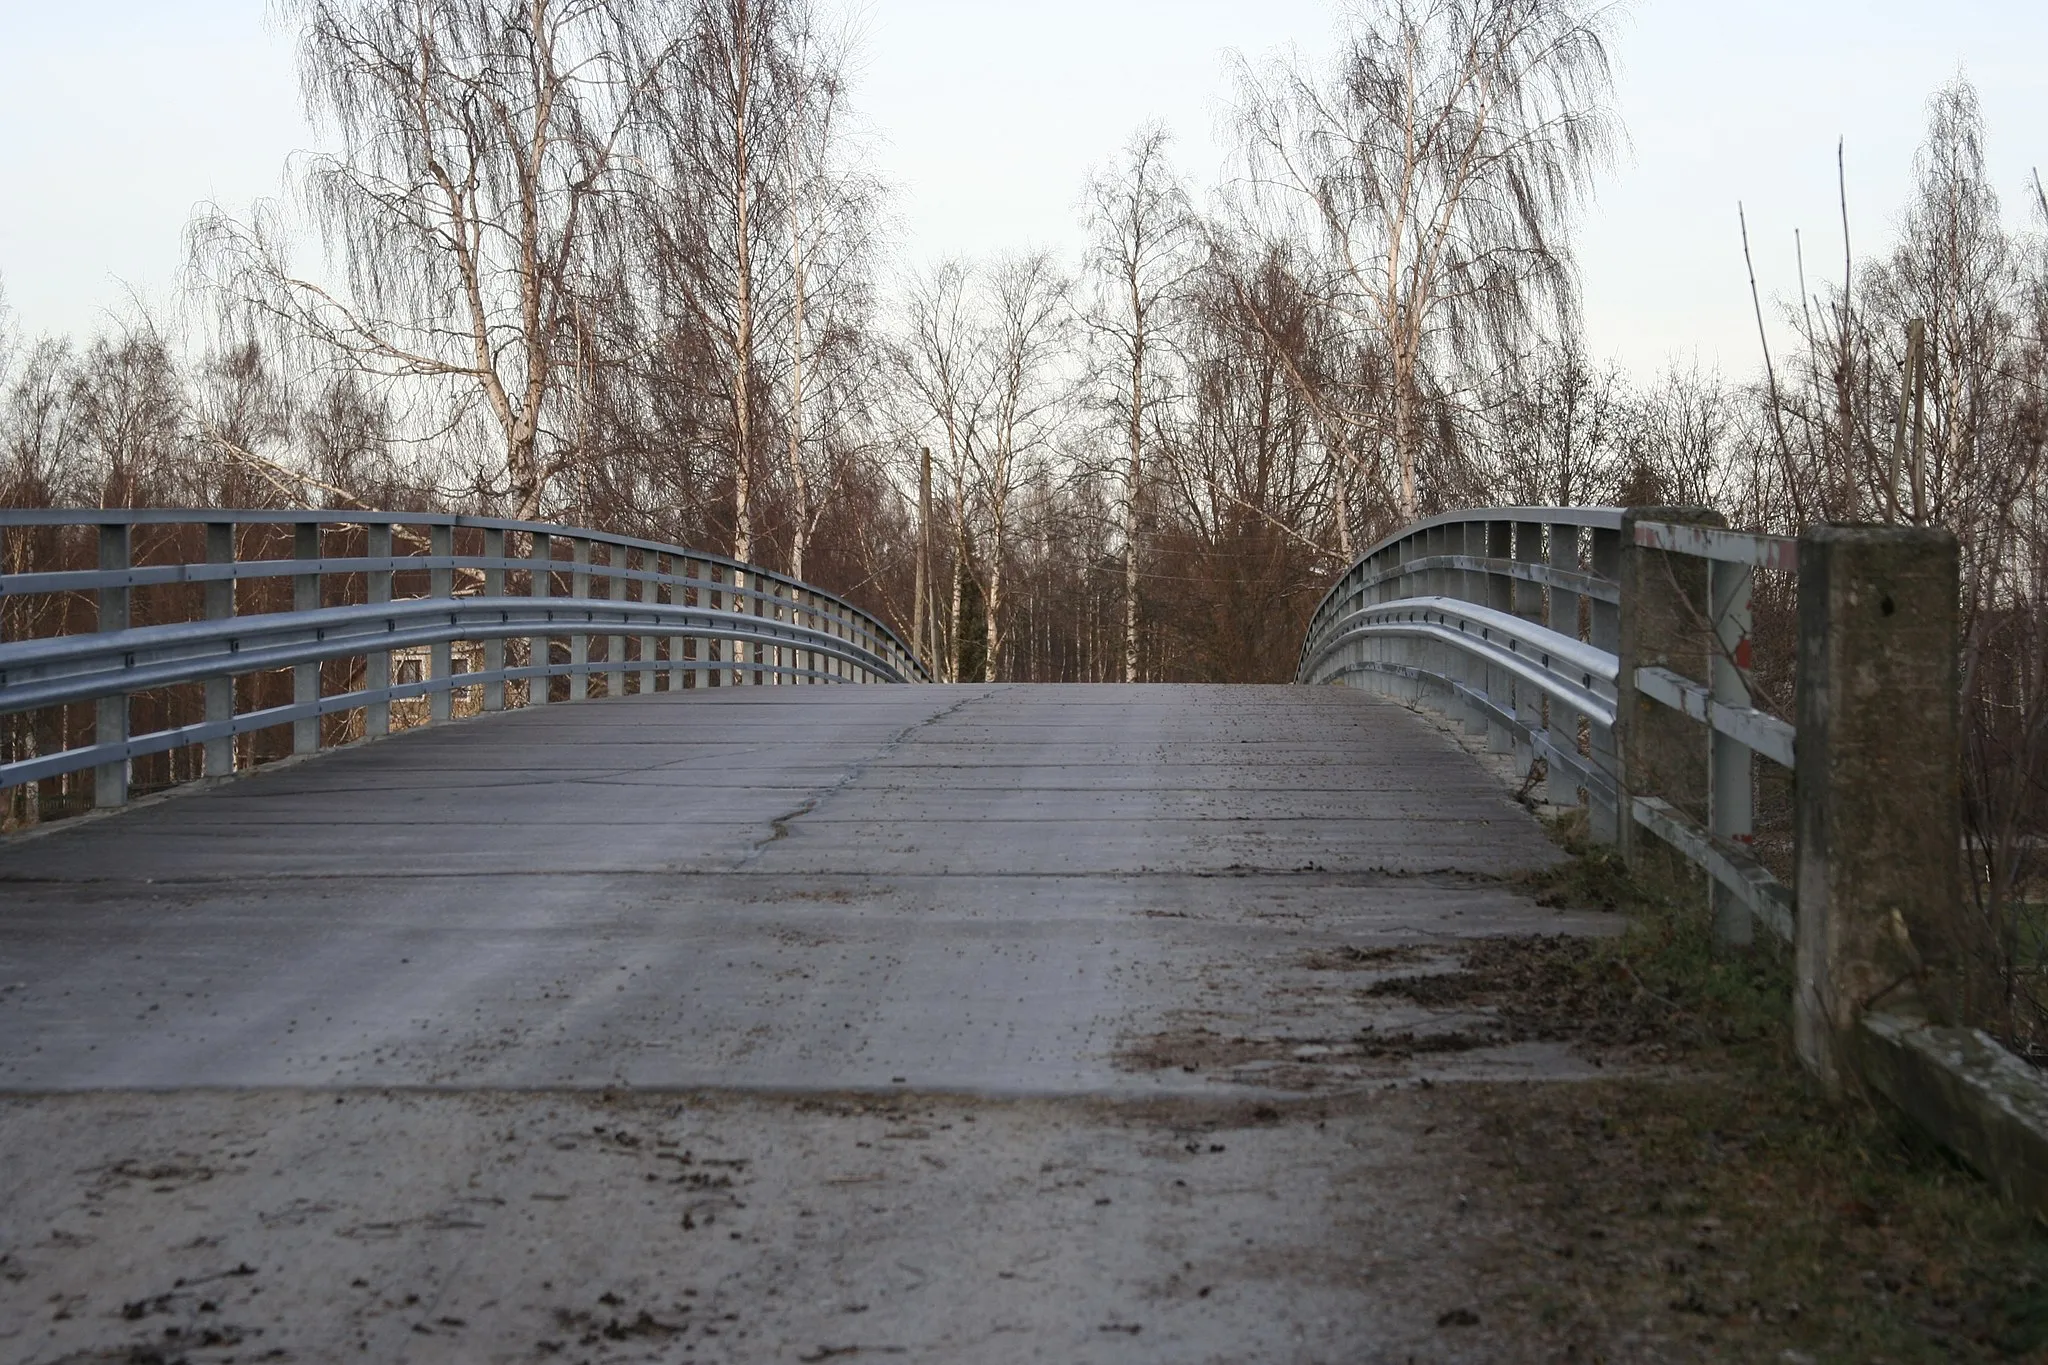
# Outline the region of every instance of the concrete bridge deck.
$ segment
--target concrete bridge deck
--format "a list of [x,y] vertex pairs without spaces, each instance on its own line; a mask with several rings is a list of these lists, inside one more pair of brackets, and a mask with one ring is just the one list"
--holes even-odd
[[[1376,1058],[1329,1045],[1371,1028],[1429,1033],[1461,1021],[1363,993],[1371,973],[1333,970],[1333,953],[1416,948],[1403,970],[1471,934],[1602,931],[1600,918],[1540,909],[1509,878],[1558,855],[1483,764],[1408,711],[1343,689],[999,686],[709,690],[523,711],[339,752],[0,848],[0,1359],[51,1360],[168,1341],[198,1360],[278,1348],[294,1359],[816,1359],[869,1352],[932,1360],[1275,1360],[1461,1358],[1435,1325],[1464,1272],[1447,1219],[1455,1168],[1419,1155],[1393,1087],[1418,1078],[1573,1075],[1580,1063],[1539,1043]],[[214,1300],[172,1285],[220,1273]]]

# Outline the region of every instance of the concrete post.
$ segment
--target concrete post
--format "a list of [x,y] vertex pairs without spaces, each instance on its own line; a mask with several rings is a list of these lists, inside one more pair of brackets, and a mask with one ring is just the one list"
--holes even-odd
[[[129,695],[121,693],[100,698],[96,701],[94,740],[96,744],[125,744],[129,736]],[[94,806],[101,809],[123,806],[128,799],[130,777],[129,760],[125,757],[97,765],[94,770]],[[124,572],[131,567],[131,527],[109,524],[98,528],[98,568],[104,572]],[[131,590],[125,585],[99,589],[97,629],[105,633],[124,631],[130,626]]]
[[[500,636],[484,641],[484,667],[487,673],[500,674],[505,666],[505,639]],[[505,710],[506,692],[504,678],[498,677],[484,684],[483,708],[487,713]],[[483,532],[483,551],[487,560],[501,562],[505,557],[505,532],[501,529],[488,529]],[[484,569],[484,592],[487,597],[495,599],[504,597],[506,572],[500,563]]]
[[[388,688],[391,684],[391,653],[387,651],[371,651],[366,657],[366,687],[374,691]],[[366,554],[373,559],[389,559],[394,557],[394,537],[392,525],[384,524],[366,526]],[[370,738],[386,737],[390,731],[390,703],[387,698],[367,702],[365,708],[365,737]],[[367,574],[366,595],[370,604],[387,604],[392,600],[393,570],[372,570]]]
[[1725,518],[1708,508],[1646,507],[1625,511],[1620,539],[1621,601],[1615,745],[1622,765],[1618,822],[1621,848],[1632,867],[1654,856],[1660,878],[1693,879],[1692,864],[1637,825],[1632,813],[1635,798],[1659,797],[1705,829],[1709,818],[1708,731],[1696,721],[1636,690],[1637,669],[1658,666],[1701,684],[1708,679],[1711,654],[1707,560],[1635,544],[1635,525],[1640,521],[1725,526]]
[[[206,679],[203,685],[203,720],[210,724],[230,722],[234,716],[234,678],[230,675]],[[227,620],[235,615],[235,582],[233,578],[209,579],[204,586],[202,609],[205,620]],[[205,528],[207,564],[232,565],[236,556],[235,529],[233,523],[208,523]],[[208,777],[226,777],[234,772],[234,736],[229,734],[206,740],[203,750],[203,774]]]
[[[321,663],[312,662],[295,665],[293,669],[293,703],[297,706],[315,705],[321,698]],[[317,571],[293,575],[293,610],[300,612],[319,610],[321,603],[321,575]],[[296,719],[293,725],[293,753],[301,755],[317,752],[320,746],[321,716],[314,714]],[[303,561],[317,561],[321,556],[321,526],[315,521],[294,526],[294,558]]]
[[[546,599],[552,595],[552,539],[547,533],[534,532],[531,537],[530,560],[530,596],[536,599]],[[543,633],[529,638],[529,667],[544,670],[551,664],[551,637]],[[549,699],[550,677],[543,671],[529,680],[527,705],[532,706],[546,705]]]
[[[452,680],[454,675],[452,641],[444,640],[430,646],[432,676],[437,680]],[[452,687],[447,687],[430,693],[430,723],[442,723],[452,719],[454,693]],[[430,553],[437,558],[450,559],[454,553],[453,526],[443,524],[430,528]],[[454,595],[453,567],[437,567],[430,570],[430,597],[452,599]]]
[[1795,1040],[1801,1058],[1832,1093],[1852,1086],[1852,1037],[1859,1018],[1872,1004],[1917,1005],[1944,1025],[1961,1020],[1969,932],[1961,903],[1960,727],[1958,697],[1958,550],[1951,533],[1931,527],[1813,527],[1801,536],[1796,771],[1797,910]]

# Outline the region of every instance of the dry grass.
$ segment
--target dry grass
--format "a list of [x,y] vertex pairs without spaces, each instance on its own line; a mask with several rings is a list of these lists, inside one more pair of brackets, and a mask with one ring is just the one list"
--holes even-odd
[[1715,950],[1697,899],[1646,895],[1607,854],[1583,847],[1568,828],[1561,833],[1576,856],[1537,889],[1557,903],[1610,906],[1632,917],[1620,939],[1566,949],[1521,944],[1498,962],[1479,955],[1466,971],[1482,989],[1526,991],[1522,1008],[1538,1025],[1571,1019],[1581,1039],[1654,1047],[1684,1062],[1668,1077],[1571,1086],[1485,1087],[1463,1097],[1485,1163],[1500,1175],[1495,1194],[1524,1211],[1535,1247],[1501,1248],[1499,1270],[1508,1297],[1554,1359],[1896,1362],[2048,1360],[2048,1234],[1888,1113],[1867,1103],[1829,1104],[1809,1088],[1790,1048],[1788,954],[1774,943],[1736,954]]

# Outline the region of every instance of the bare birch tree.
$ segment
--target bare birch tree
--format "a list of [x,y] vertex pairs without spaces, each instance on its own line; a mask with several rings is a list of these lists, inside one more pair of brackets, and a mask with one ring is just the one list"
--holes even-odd
[[999,259],[987,271],[984,282],[984,320],[977,350],[986,385],[988,411],[969,447],[987,526],[987,598],[988,644],[985,681],[996,681],[1002,669],[1006,627],[1005,573],[1014,500],[1030,478],[1030,463],[1050,445],[1066,392],[1061,366],[1065,356],[1070,284],[1048,253],[1035,252]]
[[1565,0],[1385,0],[1356,15],[1334,68],[1325,76],[1286,62],[1260,76],[1245,68],[1240,112],[1252,178],[1269,206],[1321,234],[1334,264],[1326,300],[1351,326],[1375,333],[1390,367],[1392,440],[1399,468],[1399,508],[1408,520],[1420,513],[1419,474],[1429,369],[1521,338],[1548,308],[1562,325],[1571,315],[1574,290],[1568,231],[1571,216],[1612,154],[1618,131],[1609,111],[1608,11]]
[[1127,453],[1119,515],[1124,564],[1124,682],[1136,682],[1139,669],[1139,538],[1146,462],[1144,456],[1148,403],[1160,385],[1163,338],[1171,335],[1167,313],[1173,293],[1197,269],[1191,206],[1165,154],[1170,135],[1161,124],[1140,128],[1112,167],[1092,178],[1087,191],[1087,221],[1093,237],[1089,265],[1097,299],[1085,318],[1090,330],[1110,348],[1115,388],[1111,409],[1120,411]]
[[964,574],[977,572],[969,548],[969,452],[977,440],[986,404],[985,377],[975,363],[976,343],[970,294],[972,277],[965,263],[949,260],[912,279],[905,293],[906,335],[895,351],[895,367],[904,406],[901,423],[912,434],[934,425],[939,433],[940,467],[947,484],[954,569],[945,619],[948,644],[937,660],[947,681],[962,681],[955,675],[966,606]]
[[222,285],[230,306],[256,314],[317,361],[378,377],[437,382],[458,411],[481,402],[502,443],[501,459],[478,473],[479,490],[523,517],[538,516],[565,461],[560,433],[550,425],[590,242],[620,174],[620,142],[638,116],[661,56],[627,0],[289,0],[284,13],[300,23],[300,84],[308,115],[340,150],[307,158],[298,190],[340,279],[327,283],[290,262],[292,227],[274,205],[244,223],[217,211],[199,217],[190,235],[200,277]]

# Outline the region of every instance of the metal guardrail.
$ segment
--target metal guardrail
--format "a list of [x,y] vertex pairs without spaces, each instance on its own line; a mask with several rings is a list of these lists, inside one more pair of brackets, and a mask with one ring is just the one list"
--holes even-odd
[[[1624,840],[1627,823],[1650,831],[1709,874],[1724,937],[1745,938],[1752,915],[1788,941],[1794,930],[1791,893],[1753,857],[1753,755],[1792,767],[1794,727],[1753,707],[1750,686],[1751,593],[1757,568],[1797,572],[1797,541],[1640,517],[1623,508],[1485,508],[1435,517],[1398,532],[1373,547],[1332,586],[1312,616],[1296,674],[1301,683],[1345,682],[1442,710],[1513,758],[1525,779],[1542,763],[1551,802],[1571,806],[1583,792],[1596,838]],[[1632,789],[1622,708],[1639,695],[1702,725],[1707,798],[1704,824],[1656,794]],[[1630,599],[1625,557],[1644,551],[1705,561],[1704,597],[1696,621],[1623,622],[1644,605]],[[1644,644],[1661,626],[1667,634],[1705,634],[1703,682],[1650,661]],[[1671,599],[1670,584],[1654,584],[1642,596]]]
[[[0,575],[0,604],[93,597],[95,629],[0,642],[0,715],[91,701],[98,709],[90,743],[0,762],[0,790],[91,768],[96,806],[124,804],[133,759],[202,744],[206,776],[234,771],[234,736],[291,724],[295,754],[319,749],[322,716],[361,709],[366,738],[390,733],[392,703],[426,696],[430,723],[451,719],[457,690],[479,688],[484,712],[548,701],[547,679],[568,678],[568,700],[586,698],[591,674],[603,675],[608,696],[624,695],[629,674],[640,692],[737,685],[930,681],[925,667],[887,626],[844,600],[789,577],[715,554],[579,528],[443,514],[261,509],[0,509],[0,537],[61,534],[66,527],[97,528],[97,567]],[[196,683],[204,687],[203,719],[131,734],[132,700],[139,694]],[[137,564],[133,554],[136,528],[204,528],[205,560]],[[131,625],[136,593],[197,585],[201,619]],[[279,670],[292,672],[292,702],[236,712],[234,678]],[[294,553],[290,557],[237,559],[237,529],[290,527]],[[291,609],[237,615],[236,584],[289,579]],[[324,694],[321,663],[359,657],[365,660],[360,687]],[[423,654],[423,677],[394,681],[393,657]],[[457,671],[453,646],[460,641],[480,647],[482,668]],[[393,600],[394,579],[424,575],[426,595]],[[360,540],[365,553],[327,555],[324,542],[337,533]],[[507,640],[526,640],[526,663],[507,662]],[[395,553],[395,537],[402,532],[427,553]],[[591,658],[591,638],[607,640],[602,659]],[[480,553],[457,553],[458,534]],[[518,576],[526,594],[508,592]]]

